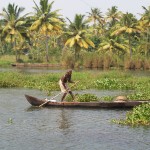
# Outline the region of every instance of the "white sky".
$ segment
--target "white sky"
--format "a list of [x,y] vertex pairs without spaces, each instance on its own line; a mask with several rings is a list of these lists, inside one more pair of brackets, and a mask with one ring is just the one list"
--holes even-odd
[[[108,8],[110,8],[113,6],[117,6],[119,10],[125,13],[127,12],[132,13],[138,18],[140,18],[140,14],[144,12],[142,6],[145,6],[147,9],[149,5],[150,7],[150,0],[54,0],[54,2],[52,10],[60,9],[59,13],[62,14],[64,18],[68,17],[72,21],[76,13],[77,14],[82,14],[87,15],[87,12],[91,12],[91,8],[99,8],[104,15],[105,15],[106,12]],[[33,0],[0,0],[0,12],[2,12],[2,8],[7,8],[8,4],[11,3],[11,4],[14,3],[20,7],[24,7],[25,9],[24,13],[33,12],[33,8],[34,4]],[[39,1],[41,0],[35,0],[38,5],[39,3]],[[49,2],[52,2],[52,0],[49,0]]]

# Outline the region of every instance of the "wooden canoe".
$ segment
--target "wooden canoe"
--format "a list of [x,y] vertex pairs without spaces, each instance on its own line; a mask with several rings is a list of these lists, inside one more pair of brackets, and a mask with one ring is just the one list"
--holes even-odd
[[[48,102],[43,106],[58,107],[77,107],[94,108],[131,108],[135,106],[137,106],[143,103],[147,103],[150,102],[150,101],[125,101],[109,102],[103,102],[99,101],[101,102]],[[33,106],[39,106],[44,103],[47,101],[44,99],[40,99],[32,96],[26,95],[25,96],[29,103]]]

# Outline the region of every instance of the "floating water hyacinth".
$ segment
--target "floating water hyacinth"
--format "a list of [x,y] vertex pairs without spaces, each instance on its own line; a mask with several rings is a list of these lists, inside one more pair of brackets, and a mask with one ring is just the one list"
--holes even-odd
[[136,107],[134,107],[132,111],[130,111],[126,114],[126,118],[125,119],[121,119],[119,120],[113,119],[112,122],[125,125],[137,126],[141,125],[146,126],[150,126],[150,103],[144,103],[146,104],[142,104]]
[[13,119],[11,118],[8,119],[8,124],[12,124],[13,123]]

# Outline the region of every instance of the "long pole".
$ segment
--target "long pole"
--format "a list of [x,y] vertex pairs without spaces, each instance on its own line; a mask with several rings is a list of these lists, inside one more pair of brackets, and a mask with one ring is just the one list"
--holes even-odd
[[48,100],[39,106],[40,107],[41,107],[47,103],[55,98],[61,94],[63,92],[60,92],[60,93],[53,97],[49,100]]

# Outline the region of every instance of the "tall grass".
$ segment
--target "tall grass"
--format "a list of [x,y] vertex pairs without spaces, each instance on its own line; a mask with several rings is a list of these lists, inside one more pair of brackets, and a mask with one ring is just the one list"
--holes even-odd
[[75,59],[74,55],[70,52],[67,51],[69,50],[67,50],[63,52],[62,59],[62,63],[61,61],[62,66],[65,66],[69,68],[74,68],[75,64]]
[[146,70],[150,69],[150,59],[144,59],[143,62],[143,66],[145,70]]
[[108,55],[103,55],[99,53],[95,52],[96,53],[85,53],[83,57],[83,66],[87,68],[102,68],[106,69],[110,68],[112,62],[112,58]]
[[140,55],[136,55],[132,57],[134,58],[130,59],[129,57],[125,57],[124,66],[125,69],[141,69],[145,70],[150,69],[150,59],[143,57],[140,56]]
[[[150,69],[150,58],[141,57],[140,55],[133,55],[132,59],[131,60],[129,56],[125,56],[124,58],[120,58],[119,55],[115,54],[111,55],[108,53],[104,54],[97,52],[89,52],[81,51],[79,59],[75,61],[75,57],[73,51],[69,50],[64,50],[63,53],[58,55],[58,52],[60,52],[60,50],[57,50],[56,54],[51,52],[53,54],[50,54],[50,64],[61,64],[61,66],[63,66],[67,68],[82,68],[80,67],[89,68],[96,68],[109,69],[114,68],[135,69],[139,69],[146,70]],[[43,56],[41,56],[37,58],[35,56],[31,58],[30,59],[30,54],[28,55],[20,55],[20,62],[27,63],[46,63],[46,61]],[[0,57],[0,65],[3,66],[9,65],[13,63],[16,63],[15,56],[13,55],[3,55],[1,56]]]

